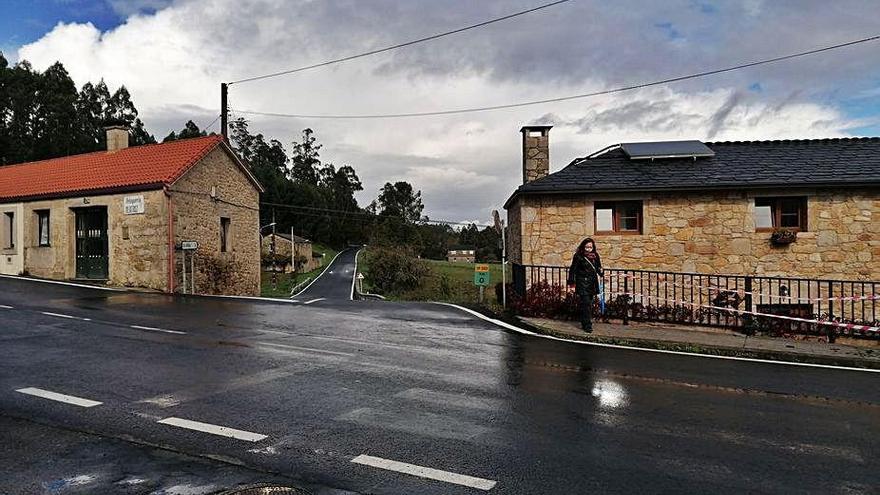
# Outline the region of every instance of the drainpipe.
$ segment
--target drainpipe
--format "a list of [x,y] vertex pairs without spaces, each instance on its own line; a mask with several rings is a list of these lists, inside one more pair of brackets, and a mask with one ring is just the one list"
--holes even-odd
[[163,189],[167,199],[168,221],[168,269],[167,284],[169,294],[174,294],[174,256],[175,252],[174,237],[174,228],[173,211],[172,196],[166,184]]

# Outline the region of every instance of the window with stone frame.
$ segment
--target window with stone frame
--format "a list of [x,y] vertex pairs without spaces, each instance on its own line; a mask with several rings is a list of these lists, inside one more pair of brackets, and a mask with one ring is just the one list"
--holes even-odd
[[220,252],[228,252],[229,244],[228,246],[229,238],[231,219],[227,217],[220,217]]
[[15,246],[15,216],[14,212],[6,212],[3,216],[3,247],[6,249],[13,249]]
[[755,198],[754,220],[757,232],[764,232],[782,229],[796,231],[807,231],[807,198],[800,196],[790,196],[788,197],[763,197]]
[[594,222],[596,234],[641,234],[643,227],[643,202],[640,200],[632,201],[618,201],[596,202],[594,205]]
[[50,246],[50,214],[49,210],[37,210],[35,213],[37,217],[37,245],[40,247],[45,247]]

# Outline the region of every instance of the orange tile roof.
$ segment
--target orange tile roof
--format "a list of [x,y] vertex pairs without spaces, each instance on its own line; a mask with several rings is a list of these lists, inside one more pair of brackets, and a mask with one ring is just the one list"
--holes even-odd
[[0,167],[0,201],[17,200],[83,195],[118,190],[128,190],[158,188],[172,183],[223,141],[221,136],[214,135],[159,144],[131,147],[112,153],[103,151]]

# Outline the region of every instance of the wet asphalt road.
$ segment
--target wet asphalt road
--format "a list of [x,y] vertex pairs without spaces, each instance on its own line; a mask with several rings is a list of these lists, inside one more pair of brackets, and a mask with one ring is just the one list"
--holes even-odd
[[[874,373],[735,361],[578,345],[514,334],[449,306],[349,300],[350,290],[331,293],[316,282],[299,301],[321,300],[305,305],[103,291],[0,278],[0,493],[204,493],[265,479],[307,486],[313,493],[450,494],[483,493],[477,489],[353,463],[352,458],[367,455],[497,482],[487,493],[877,493],[880,449],[880,375]],[[172,416],[266,436],[252,442],[158,423]],[[87,408],[16,392],[28,386],[103,403]],[[339,256],[340,267],[353,263],[354,252]]]
[[352,247],[341,251],[331,264],[311,284],[295,295],[295,299],[306,302],[322,298],[344,301],[353,299],[354,279],[359,248]]

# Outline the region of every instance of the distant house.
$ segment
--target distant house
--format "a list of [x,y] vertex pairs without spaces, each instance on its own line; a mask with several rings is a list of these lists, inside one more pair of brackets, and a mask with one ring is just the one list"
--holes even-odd
[[[184,276],[188,292],[195,282],[195,292],[256,295],[260,293],[258,223],[260,184],[219,135],[128,148],[128,131],[122,127],[107,128],[108,150],[48,160],[0,167],[0,274],[25,274],[52,279],[77,279],[97,281],[111,285],[148,288],[168,292],[182,292]],[[184,260],[181,243],[199,247]],[[220,269],[225,275],[223,280],[210,280]]]
[[475,251],[473,248],[461,247],[454,247],[448,251],[447,256],[447,260],[450,262],[454,262],[475,263]]
[[[264,268],[269,269],[272,261],[270,255],[274,238],[276,258],[275,263],[279,271],[289,273],[295,270],[300,273],[312,271],[320,266],[320,259],[313,256],[312,242],[304,238],[295,235],[280,233],[264,235],[261,244],[261,250]],[[291,261],[296,260],[294,265]],[[294,251],[295,255],[291,256]]]
[[626,143],[610,146],[587,157],[576,159],[559,171],[549,174],[549,126],[530,126],[521,128],[523,140],[523,182],[506,202],[509,228],[509,252],[513,262],[530,265],[567,265],[579,241],[588,235],[596,239],[605,266],[635,269],[732,274],[789,275],[828,278],[880,279],[880,138],[858,138],[704,143],[697,142]]

